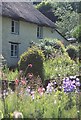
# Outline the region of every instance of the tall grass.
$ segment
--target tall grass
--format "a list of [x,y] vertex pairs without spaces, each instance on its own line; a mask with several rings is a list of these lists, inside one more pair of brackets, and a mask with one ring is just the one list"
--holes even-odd
[[[35,97],[35,98],[36,99],[32,100],[31,96],[26,96],[24,93],[21,98],[21,95],[20,97],[16,96],[18,94],[14,93],[12,94],[7,97],[5,101],[7,109],[7,114],[11,114],[12,113],[16,110],[17,110],[23,113],[24,118],[36,118],[34,119],[43,118],[60,118],[58,117],[63,118],[77,118],[78,114],[77,116],[76,98],[76,94],[74,93],[73,92],[69,98],[69,94],[67,94],[62,91],[58,91],[56,92],[51,93],[53,94],[48,94],[44,93],[44,94],[41,98],[36,92]],[[71,96],[71,100],[70,102],[70,98]]]

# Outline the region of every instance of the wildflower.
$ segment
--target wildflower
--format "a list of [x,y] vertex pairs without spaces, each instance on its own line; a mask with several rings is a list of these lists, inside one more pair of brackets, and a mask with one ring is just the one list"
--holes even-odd
[[31,79],[33,77],[33,73],[28,73],[28,77]]
[[46,92],[48,93],[52,93],[53,89],[51,82],[50,84],[49,82],[47,88]]
[[20,70],[19,73],[22,74],[22,72],[24,71]]
[[58,101],[54,100],[54,104],[58,103],[56,102]]
[[35,99],[35,93],[33,89],[31,92],[32,101],[33,100]]
[[22,85],[26,85],[26,80],[24,79],[21,80]]
[[16,118],[23,118],[23,114],[21,112],[15,111],[14,110],[13,117]]
[[28,64],[28,68],[29,66],[31,69],[32,65],[33,64]]
[[77,76],[69,76],[71,77],[67,77],[63,79],[63,84],[64,92],[72,92],[76,90],[78,86],[79,87],[80,86],[80,82],[78,78],[75,77]]
[[19,83],[19,81],[16,77],[15,84],[18,85]]
[[29,85],[26,89],[26,95],[30,94],[31,93],[31,89]]
[[41,85],[38,89],[38,93],[42,96],[45,90]]

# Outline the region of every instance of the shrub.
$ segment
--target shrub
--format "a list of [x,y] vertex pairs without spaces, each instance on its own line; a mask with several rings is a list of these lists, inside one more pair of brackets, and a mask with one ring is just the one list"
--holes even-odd
[[81,44],[79,47],[79,60],[81,63]]
[[78,56],[78,51],[76,47],[72,45],[69,45],[66,49],[66,51],[72,60],[76,60]]
[[79,42],[81,42],[81,24],[77,26],[71,31],[72,36],[78,39]]
[[75,75],[79,73],[79,65],[74,62],[76,61],[71,60],[71,58],[67,55],[69,54],[66,54],[62,55],[58,55],[60,56],[53,58],[55,59],[46,60],[44,63],[45,75],[45,79],[55,79],[53,78],[57,79],[57,78],[60,73],[60,77],[63,78],[64,76]]
[[[24,52],[20,57],[20,59],[18,63],[19,65],[19,69],[24,71],[25,75],[25,77],[28,73],[32,73],[36,76],[38,76],[39,75],[43,81],[44,77],[44,74],[43,67],[44,55],[42,51],[37,47],[36,46],[32,46],[32,47],[27,50],[29,51]],[[32,64],[32,67],[28,67],[29,64]]]
[[41,41],[40,47],[43,51],[46,58],[52,58],[56,57],[57,52],[58,53],[63,54],[65,52],[65,48],[61,41],[57,39],[51,39],[45,38],[45,39]]
[[61,50],[62,53],[65,52],[65,48],[63,44],[60,40],[56,39],[51,39],[53,40],[46,38],[42,41],[45,47],[46,46],[50,46],[56,49]]

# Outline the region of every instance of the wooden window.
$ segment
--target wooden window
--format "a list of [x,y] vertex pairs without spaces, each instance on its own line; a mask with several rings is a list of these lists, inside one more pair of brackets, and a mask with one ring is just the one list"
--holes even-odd
[[37,26],[37,38],[42,39],[43,37],[43,27],[41,26]]
[[11,57],[18,57],[18,50],[19,52],[18,48],[19,48],[18,44],[14,43],[11,43]]
[[12,20],[11,23],[11,33],[18,34],[19,34],[19,21]]

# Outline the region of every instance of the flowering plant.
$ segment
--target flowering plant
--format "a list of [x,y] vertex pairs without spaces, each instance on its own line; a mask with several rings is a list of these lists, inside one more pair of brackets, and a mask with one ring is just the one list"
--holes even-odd
[[64,92],[72,92],[76,90],[78,90],[76,89],[80,87],[80,82],[79,78],[78,78],[75,76],[69,76],[71,77],[67,77],[63,79],[63,84]]
[[18,85],[19,84],[19,80],[17,78],[15,81],[15,85]]
[[28,64],[28,67],[32,67],[32,64]]

